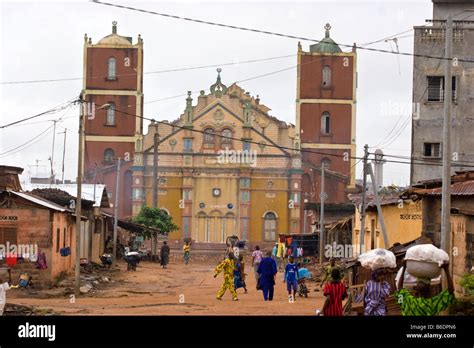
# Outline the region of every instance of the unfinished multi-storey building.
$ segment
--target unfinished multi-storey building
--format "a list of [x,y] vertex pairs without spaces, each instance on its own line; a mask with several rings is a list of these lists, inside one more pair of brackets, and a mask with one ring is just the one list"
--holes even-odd
[[411,154],[412,158],[411,175],[411,184],[442,177],[442,164],[443,143],[442,138],[444,119],[444,110],[445,90],[444,77],[446,60],[442,59],[445,53],[445,34],[446,20],[450,15],[453,20],[453,39],[452,96],[452,125],[451,134],[452,172],[468,170],[469,163],[474,164],[474,96],[474,22],[468,19],[474,19],[474,2],[470,0],[433,0],[433,19],[427,21],[426,26],[416,26],[414,43],[413,94],[414,110],[412,124],[412,141]]

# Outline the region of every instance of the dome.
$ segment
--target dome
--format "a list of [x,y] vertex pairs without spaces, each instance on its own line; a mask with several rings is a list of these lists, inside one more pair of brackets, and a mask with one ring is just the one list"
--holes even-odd
[[129,38],[124,37],[117,34],[111,34],[107,36],[98,41],[98,44],[118,45],[131,45],[132,43],[130,39],[129,41]]
[[329,23],[324,27],[326,31],[325,34],[325,38],[316,44],[310,46],[310,52],[315,53],[342,53],[342,51],[336,42],[330,38],[330,31],[331,27]]
[[121,36],[117,34],[117,22],[113,20],[112,25],[112,34],[109,35],[105,37],[98,41],[98,44],[113,45],[131,45],[132,43],[132,38],[128,37]]

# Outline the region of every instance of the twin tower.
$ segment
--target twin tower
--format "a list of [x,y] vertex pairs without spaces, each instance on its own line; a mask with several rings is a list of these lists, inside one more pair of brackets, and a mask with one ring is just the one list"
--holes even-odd
[[[344,51],[330,36],[331,27],[328,23],[325,27],[325,37],[308,48],[306,52],[298,42],[297,62],[296,115],[295,125],[288,132],[296,152],[300,154],[297,159],[301,175],[300,204],[302,208],[300,214],[301,220],[306,217],[308,222],[299,224],[299,232],[310,232],[315,221],[321,200],[320,193],[320,176],[323,162],[325,170],[325,204],[337,206],[347,203],[347,194],[355,190],[356,118],[357,57],[355,46]],[[84,68],[82,96],[86,102],[84,154],[84,177],[87,182],[106,184],[112,203],[115,199],[117,159],[121,159],[120,181],[119,218],[126,218],[137,214],[136,209],[132,209],[135,193],[134,188],[143,184],[135,181],[133,174],[134,168],[148,165],[141,155],[144,146],[143,119],[144,114],[143,77],[143,41],[139,34],[135,44],[132,38],[117,34],[117,23],[113,22],[112,33],[93,44],[86,34],[84,41]],[[315,214],[303,214],[304,209]],[[256,109],[261,111],[262,107],[255,104]],[[151,205],[147,198],[143,204]]]

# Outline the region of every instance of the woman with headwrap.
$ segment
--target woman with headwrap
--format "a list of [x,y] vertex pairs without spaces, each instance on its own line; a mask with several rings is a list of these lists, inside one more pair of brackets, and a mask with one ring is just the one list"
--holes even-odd
[[371,276],[371,280],[368,281],[364,289],[364,314],[367,316],[382,316],[386,315],[386,308],[385,299],[389,296],[390,292],[390,286],[388,282],[384,278],[384,273],[383,269],[377,269],[372,272]]
[[403,288],[404,278],[406,267],[406,259],[403,263],[402,273],[398,285],[399,291],[396,293],[397,301],[400,304],[403,316],[436,316],[442,311],[448,309],[450,305],[454,303],[455,299],[454,292],[454,286],[452,278],[449,271],[449,262],[446,262],[441,266],[445,273],[448,285],[448,289],[444,290],[435,296],[431,296],[430,289],[431,279],[418,278],[414,294]]

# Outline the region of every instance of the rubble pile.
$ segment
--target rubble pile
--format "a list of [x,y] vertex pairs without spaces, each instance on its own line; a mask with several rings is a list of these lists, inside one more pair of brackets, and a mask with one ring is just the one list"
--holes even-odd
[[[320,283],[324,280],[326,270],[330,263],[329,262],[325,262],[322,264],[318,263],[320,262],[314,258],[313,258],[306,264],[305,265],[311,273],[312,276],[310,280],[316,282],[316,283]],[[344,261],[336,261],[335,266],[335,267],[339,267],[341,270],[345,270],[345,265]]]
[[34,306],[27,306],[18,304],[10,303],[6,303],[4,311],[4,316],[41,316],[58,315],[53,310],[47,309],[41,309]]

